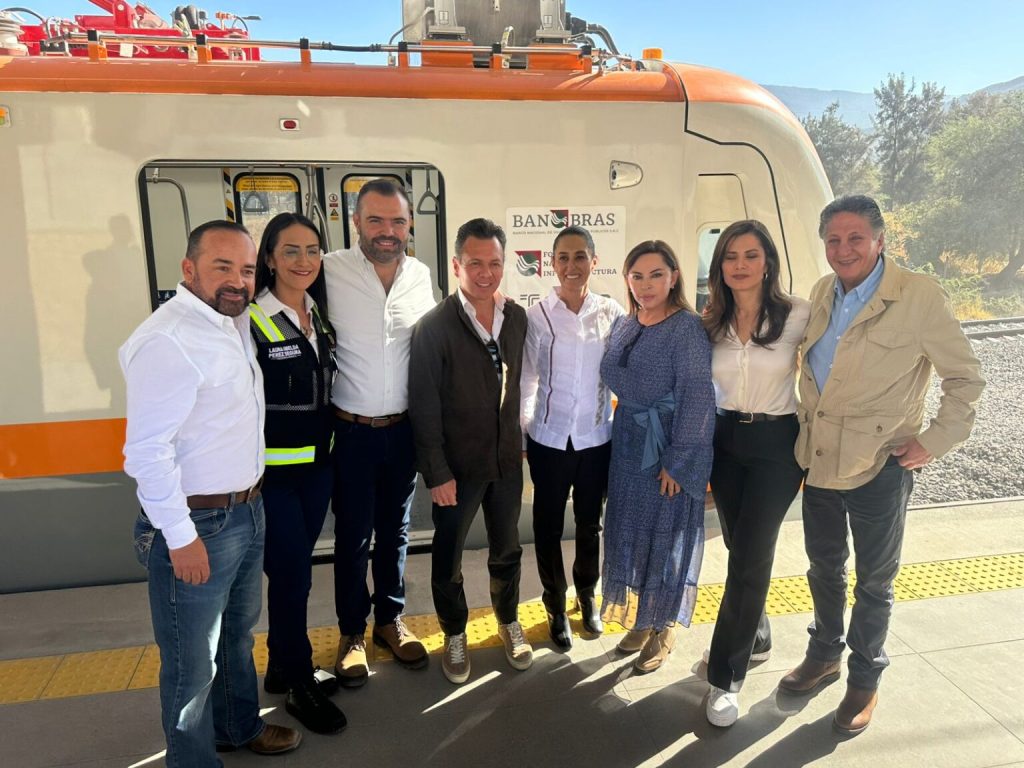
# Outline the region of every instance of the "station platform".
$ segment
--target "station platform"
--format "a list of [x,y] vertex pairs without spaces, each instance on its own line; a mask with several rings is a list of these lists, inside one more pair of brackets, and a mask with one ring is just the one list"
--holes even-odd
[[[715,729],[704,719],[703,700],[707,687],[700,653],[708,646],[726,569],[726,554],[713,511],[709,513],[699,605],[691,629],[680,629],[674,651],[660,671],[640,677],[632,673],[632,658],[615,653],[620,627],[594,639],[578,636],[570,653],[557,652],[548,639],[532,547],[524,547],[520,618],[535,648],[535,664],[523,673],[507,666],[488,607],[486,551],[466,552],[464,574],[473,617],[470,629],[472,678],[456,688],[442,676],[438,654],[442,642],[431,607],[428,554],[410,556],[407,574],[407,621],[434,654],[426,670],[409,671],[372,649],[370,680],[362,689],[340,691],[334,698],[349,718],[348,729],[334,737],[306,733],[298,751],[273,759],[243,751],[222,755],[225,766],[591,766],[612,768],[638,766],[832,766],[990,768],[1024,765],[1024,500],[911,509],[888,648],[892,663],[884,676],[872,726],[854,739],[842,739],[831,729],[831,717],[845,689],[845,678],[805,698],[778,692],[777,681],[803,657],[811,612],[801,525],[795,507],[782,527],[768,607],[773,627],[773,657],[752,668],[740,696],[740,719],[731,729]],[[136,768],[163,765],[156,676],[158,663],[150,626],[145,583],[0,596],[0,766],[15,768]],[[316,566],[309,619],[318,664],[330,669],[336,648],[331,565]],[[295,726],[280,696],[261,695],[267,720]],[[266,667],[265,635],[257,637],[257,668]]]

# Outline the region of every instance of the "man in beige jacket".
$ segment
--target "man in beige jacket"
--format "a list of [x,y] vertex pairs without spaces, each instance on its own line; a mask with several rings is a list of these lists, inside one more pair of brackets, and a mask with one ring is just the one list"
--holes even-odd
[[[815,608],[806,659],[779,682],[782,689],[805,694],[839,678],[843,648],[850,645],[848,689],[834,716],[834,729],[849,736],[866,729],[876,703],[879,680],[889,662],[883,648],[894,598],[893,584],[898,571],[907,505],[913,485],[913,472],[968,438],[975,418],[974,406],[984,386],[979,366],[942,289],[932,278],[901,268],[884,256],[884,221],[875,200],[861,195],[836,199],[822,211],[819,230],[833,274],[822,278],[813,289],[800,378],[800,432],[796,449],[797,460],[807,471],[803,502],[805,544],[810,562],[808,580]],[[853,535],[857,581],[849,632],[844,634],[848,555],[847,523]],[[940,378],[943,393],[937,413],[922,431],[924,402],[933,366]]]

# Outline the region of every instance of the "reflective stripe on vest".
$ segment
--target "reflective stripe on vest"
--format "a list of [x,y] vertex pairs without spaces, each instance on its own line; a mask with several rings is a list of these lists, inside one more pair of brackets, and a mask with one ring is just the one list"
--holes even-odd
[[284,336],[273,321],[256,303],[249,304],[249,313],[252,320],[263,333],[269,342],[277,342],[286,340]]
[[265,462],[267,466],[277,466],[301,464],[314,462],[316,447],[312,445],[298,448],[267,448],[265,454]]

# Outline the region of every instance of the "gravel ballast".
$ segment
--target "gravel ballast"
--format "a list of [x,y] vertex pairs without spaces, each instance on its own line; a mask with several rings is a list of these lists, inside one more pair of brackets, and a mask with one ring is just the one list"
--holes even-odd
[[[1024,496],[1024,335],[971,340],[987,384],[977,407],[977,420],[969,440],[916,474],[911,504],[917,506],[1017,496]],[[941,391],[937,377],[934,377],[927,398],[925,422],[937,411]]]

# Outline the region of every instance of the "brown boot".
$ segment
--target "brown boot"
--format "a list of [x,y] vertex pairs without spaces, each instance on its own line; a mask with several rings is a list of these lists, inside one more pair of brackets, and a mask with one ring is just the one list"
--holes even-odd
[[833,721],[833,727],[838,733],[848,736],[853,736],[859,734],[867,728],[878,700],[877,690],[870,690],[854,687],[848,684],[846,693],[835,713]]
[[784,690],[794,693],[809,693],[821,686],[830,684],[840,678],[841,660],[823,662],[806,657],[801,663],[780,680],[779,687]]
[[264,730],[258,737],[247,744],[248,749],[259,755],[275,755],[287,753],[297,748],[301,742],[302,734],[294,729],[274,724],[266,724]]
[[428,665],[428,658],[425,648],[422,643],[404,624],[401,617],[396,617],[393,622],[381,625],[374,625],[372,635],[374,643],[378,646],[389,649],[397,661],[406,668],[419,669]]
[[637,674],[646,674],[659,669],[673,649],[676,637],[675,625],[670,625],[659,632],[652,632],[649,636],[638,657],[634,663],[634,669]]
[[335,667],[335,673],[339,682],[342,687],[351,688],[359,687],[365,684],[368,678],[368,665],[364,635],[346,635],[341,637]]

